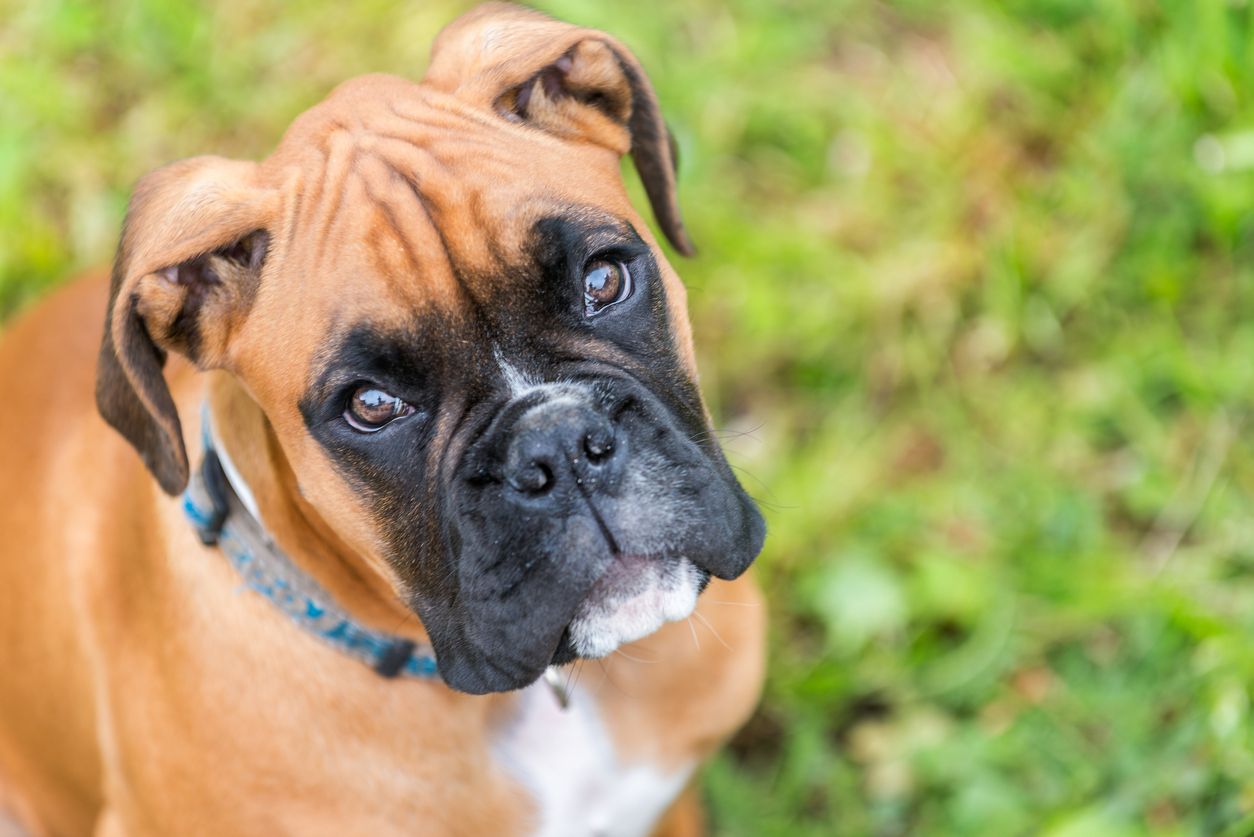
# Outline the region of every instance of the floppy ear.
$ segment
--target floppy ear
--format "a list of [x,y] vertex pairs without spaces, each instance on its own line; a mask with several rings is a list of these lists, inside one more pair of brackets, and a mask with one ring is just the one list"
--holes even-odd
[[677,251],[687,256],[695,252],[681,219],[676,192],[676,160],[672,140],[661,115],[655,93],[638,61],[623,45],[604,33],[559,22],[532,10],[501,3],[485,3],[453,22],[438,35],[424,83],[496,112],[504,118],[525,123],[564,138],[597,143],[621,155],[630,151],[660,227]]
[[203,368],[213,368],[224,362],[228,340],[250,307],[268,247],[269,193],[257,186],[257,164],[201,156],[173,164],[143,177],[133,193],[114,265],[109,303],[97,372],[96,399],[101,415],[135,447],[163,490],[174,495],[184,490],[190,474],[180,421],[162,371],[167,351],[178,351]]

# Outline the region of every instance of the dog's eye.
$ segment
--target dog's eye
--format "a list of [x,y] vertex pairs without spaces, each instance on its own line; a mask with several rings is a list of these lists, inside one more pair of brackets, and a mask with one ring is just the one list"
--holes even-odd
[[585,308],[585,315],[590,317],[600,313],[607,308],[628,298],[633,290],[632,276],[626,266],[620,262],[599,259],[590,262],[585,266],[583,279]]
[[376,432],[391,422],[414,414],[415,408],[403,400],[373,386],[365,385],[353,391],[343,415],[345,421],[356,430],[368,433]]

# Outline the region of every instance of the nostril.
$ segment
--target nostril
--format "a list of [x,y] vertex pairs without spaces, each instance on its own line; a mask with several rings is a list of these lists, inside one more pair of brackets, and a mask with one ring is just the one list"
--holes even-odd
[[550,467],[545,463],[538,461],[533,462],[510,473],[508,480],[511,486],[520,492],[531,494],[539,494],[548,490],[554,482],[553,473]]
[[598,463],[608,459],[613,453],[613,438],[609,431],[604,429],[598,429],[590,432],[584,437],[583,449],[590,463]]

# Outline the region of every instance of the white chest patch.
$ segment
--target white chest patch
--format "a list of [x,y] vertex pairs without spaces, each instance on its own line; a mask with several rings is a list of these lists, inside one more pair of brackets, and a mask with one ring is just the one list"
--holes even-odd
[[647,763],[625,764],[618,759],[593,699],[584,692],[572,691],[568,708],[563,711],[546,685],[539,682],[520,693],[516,717],[507,723],[493,749],[508,771],[531,792],[536,802],[538,820],[535,834],[544,837],[647,837],[657,820],[679,794],[691,773],[691,766],[666,773]]

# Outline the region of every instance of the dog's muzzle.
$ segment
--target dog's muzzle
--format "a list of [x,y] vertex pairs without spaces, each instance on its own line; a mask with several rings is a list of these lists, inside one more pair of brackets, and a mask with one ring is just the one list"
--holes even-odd
[[694,442],[695,432],[684,432],[661,401],[635,382],[614,379],[533,386],[512,395],[469,445],[448,489],[447,529],[452,547],[448,571],[457,589],[443,600],[421,592],[414,603],[430,632],[445,679],[465,691],[496,691],[530,684],[551,664],[604,655],[690,613],[711,575],[731,579],[744,571],[761,547],[765,528],[754,504],[741,490],[716,446]]

